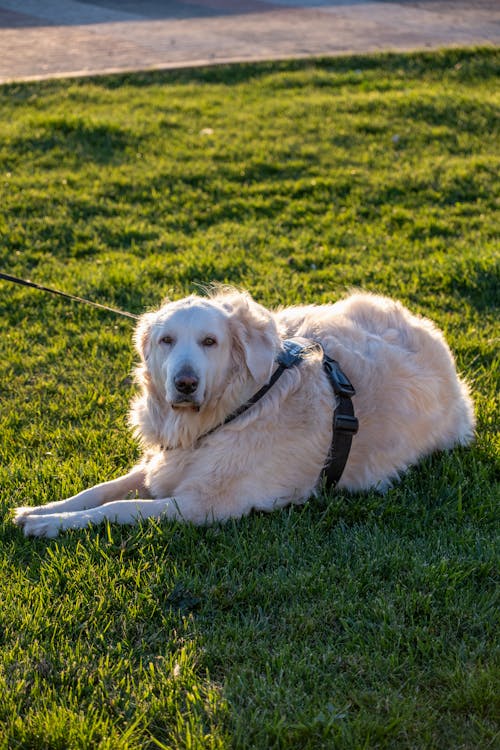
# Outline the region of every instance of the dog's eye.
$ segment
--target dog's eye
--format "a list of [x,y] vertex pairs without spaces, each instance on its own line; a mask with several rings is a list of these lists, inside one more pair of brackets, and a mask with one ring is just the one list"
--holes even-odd
[[202,344],[205,347],[210,347],[215,346],[217,342],[216,341],[213,337],[208,336],[203,339]]
[[174,343],[174,339],[170,336],[166,335],[160,339],[160,343],[168,345],[172,345]]

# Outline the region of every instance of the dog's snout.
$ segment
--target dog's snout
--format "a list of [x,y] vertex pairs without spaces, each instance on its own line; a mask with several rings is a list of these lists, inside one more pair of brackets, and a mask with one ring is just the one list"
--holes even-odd
[[194,393],[198,387],[199,381],[195,373],[189,368],[178,373],[174,380],[174,384],[178,392],[179,392],[185,395],[190,395]]

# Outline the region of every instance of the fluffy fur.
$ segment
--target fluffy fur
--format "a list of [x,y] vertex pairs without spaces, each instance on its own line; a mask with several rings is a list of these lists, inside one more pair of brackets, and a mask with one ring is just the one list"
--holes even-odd
[[415,316],[398,302],[379,296],[357,293],[333,305],[294,307],[271,312],[258,304],[247,294],[232,290],[221,290],[206,298],[195,296],[164,304],[158,311],[142,315],[134,339],[141,360],[136,374],[141,391],[132,404],[130,421],[145,450],[141,461],[127,476],[90,488],[69,499],[43,506],[16,508],[15,521],[27,535],[54,536],[62,529],[78,528],[107,519],[129,524],[146,517],[176,519],[200,524],[240,517],[253,509],[269,511],[293,503],[302,503],[314,492],[331,443],[334,400],[332,389],[321,367],[321,355],[313,352],[298,366],[286,371],[264,398],[231,423],[219,428],[227,415],[250,398],[271,377],[282,339],[297,336],[320,341],[328,355],[337,360],[355,387],[354,407],[360,425],[339,487],[352,491],[387,488],[407,467],[432,452],[471,442],[475,415],[467,386],[457,375],[454,360],[441,332],[427,319]]

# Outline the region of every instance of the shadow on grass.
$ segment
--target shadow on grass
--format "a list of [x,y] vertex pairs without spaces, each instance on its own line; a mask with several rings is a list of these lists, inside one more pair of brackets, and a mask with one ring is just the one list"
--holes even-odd
[[131,133],[115,124],[89,121],[79,117],[67,116],[50,118],[38,126],[38,134],[13,139],[10,147],[21,154],[47,154],[54,150],[54,158],[59,160],[62,152],[66,158],[70,157],[94,162],[98,164],[105,164],[121,160],[127,148],[133,147],[137,141]]
[[[498,302],[500,298],[500,260],[497,259],[496,264],[491,270],[487,268],[479,261],[471,263],[467,271],[462,277],[450,279],[448,293],[453,294],[461,298],[465,298],[477,311],[492,312],[498,311]],[[446,286],[443,284],[443,290],[446,294]]]
[[491,48],[467,50],[443,50],[438,53],[422,53],[413,55],[410,59],[403,54],[383,53],[379,55],[357,55],[338,57],[322,57],[311,60],[291,60],[259,63],[227,64],[190,69],[129,74],[93,79],[100,85],[111,88],[115,88],[124,84],[139,87],[162,83],[203,83],[233,85],[255,80],[271,74],[316,69],[328,72],[351,73],[355,70],[363,73],[378,69],[382,64],[388,73],[417,75],[430,72],[437,77],[451,70],[463,80],[488,77],[496,74],[500,65],[491,65]]
[[[79,78],[73,80],[74,85],[92,83],[102,89],[116,89],[125,86],[139,88],[169,84],[221,84],[229,86],[258,80],[267,76],[287,72],[294,73],[313,69],[341,75],[356,73],[356,80],[362,83],[367,73],[379,70],[382,66],[386,75],[399,77],[426,75],[439,79],[445,74],[450,75],[456,80],[466,82],[496,78],[500,69],[500,52],[495,59],[489,47],[466,50],[447,49],[436,52],[420,52],[409,57],[405,54],[387,53],[376,55],[357,55],[271,62],[227,64],[175,70],[141,72]],[[22,104],[33,96],[58,90],[67,84],[56,80],[5,84],[0,87],[0,95],[5,94],[11,103]]]

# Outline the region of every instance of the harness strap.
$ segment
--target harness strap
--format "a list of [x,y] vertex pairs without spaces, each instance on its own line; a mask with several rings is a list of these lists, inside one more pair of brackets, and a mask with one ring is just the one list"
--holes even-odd
[[280,364],[273,374],[269,382],[258,391],[246,402],[239,407],[228,416],[220,426],[228,424],[243,413],[262,398],[273,386],[287,368],[285,364]]
[[340,368],[337,362],[323,353],[323,368],[326,373],[338,402],[333,415],[333,424],[332,441],[328,458],[320,477],[328,488],[333,488],[337,484],[341,477],[348,459],[354,434],[358,431],[359,424],[355,414],[351,398],[355,395],[355,389]]
[[256,403],[267,393],[286,370],[296,365],[300,364],[306,352],[316,347],[316,344],[303,343],[299,340],[293,339],[287,339],[282,342],[283,348],[276,357],[276,361],[279,366],[273,374],[269,382],[253,395],[249,400],[239,407],[226,418],[222,424],[224,425],[232,421]]
[[[351,399],[355,394],[355,390],[351,383],[341,369],[339,363],[328,356],[318,342],[295,339],[288,339],[283,341],[283,349],[277,356],[276,360],[279,365],[268,383],[264,386],[245,403],[229,415],[220,426],[227,424],[239,416],[256,403],[269,391],[286,369],[300,364],[307,352],[320,347],[323,354],[323,368],[328,378],[338,402],[333,414],[333,421],[332,440],[328,456],[320,476],[320,482],[324,483],[327,488],[334,488],[342,476],[348,459],[354,434],[358,432],[358,422]],[[218,428],[217,426],[203,437]]]

